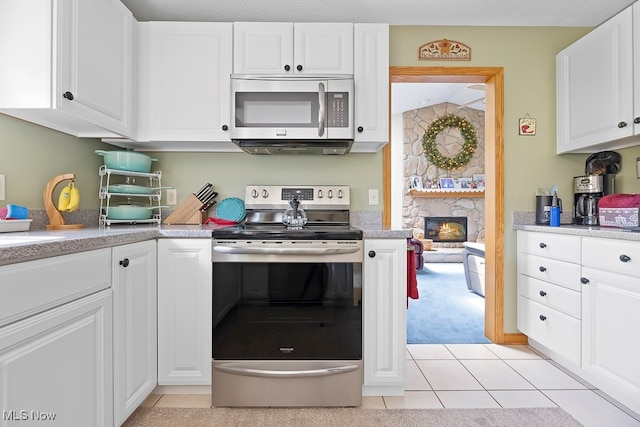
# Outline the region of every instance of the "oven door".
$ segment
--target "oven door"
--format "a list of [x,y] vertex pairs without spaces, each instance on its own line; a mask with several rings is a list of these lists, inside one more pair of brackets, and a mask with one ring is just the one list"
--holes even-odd
[[213,294],[212,403],[216,406],[360,406],[362,399],[362,268],[363,254],[362,241],[338,242],[308,242],[300,241],[264,242],[252,241],[238,242],[213,240]]
[[353,76],[339,76],[327,78],[294,78],[259,76],[232,75],[231,80],[232,102],[232,117],[230,133],[231,139],[235,141],[286,140],[353,140],[354,134],[352,123],[353,119]]
[[362,356],[362,241],[333,243],[288,241],[269,244],[262,242],[213,242],[213,339],[212,352],[214,360],[360,360]]

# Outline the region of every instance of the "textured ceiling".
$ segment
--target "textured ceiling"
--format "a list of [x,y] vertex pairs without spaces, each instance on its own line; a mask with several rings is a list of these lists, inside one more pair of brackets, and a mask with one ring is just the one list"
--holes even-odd
[[139,21],[197,21],[230,22],[236,21],[281,22],[377,22],[395,25],[516,26],[597,26],[636,0],[122,0]]

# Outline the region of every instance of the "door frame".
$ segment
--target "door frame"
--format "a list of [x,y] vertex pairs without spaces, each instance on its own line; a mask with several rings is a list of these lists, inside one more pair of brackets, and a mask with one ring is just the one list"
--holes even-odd
[[[484,331],[486,337],[496,344],[526,344],[526,337],[521,334],[504,334],[504,327],[504,69],[500,67],[416,67],[390,66],[389,71],[389,93],[391,98],[391,84],[398,82],[433,83],[485,83],[485,240],[486,244],[485,255],[485,308]],[[386,144],[383,151],[383,224],[388,227],[391,223],[391,144]],[[389,105],[389,123],[391,123],[391,113]],[[391,126],[388,133],[391,142]]]

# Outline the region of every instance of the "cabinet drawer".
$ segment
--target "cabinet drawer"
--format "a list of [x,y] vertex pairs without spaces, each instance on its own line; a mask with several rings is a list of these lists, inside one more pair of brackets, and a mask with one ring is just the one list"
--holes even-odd
[[0,267],[0,326],[4,325],[106,288],[111,286],[111,249],[101,249],[87,252],[66,255],[14,264]]
[[581,269],[580,265],[539,256],[527,254],[518,254],[518,273],[548,282],[554,283],[576,291],[580,291],[580,279]]
[[581,341],[580,335],[581,331],[581,321],[558,311],[538,303],[522,296],[518,296],[518,329],[532,339],[538,342],[552,351],[575,364],[580,366],[581,349],[580,351]]
[[572,262],[579,263],[581,258],[580,256],[581,246],[579,236],[565,235],[549,233],[533,232],[517,231],[517,249],[519,253],[526,253]]
[[584,237],[582,241],[582,264],[589,267],[605,270],[621,274],[629,275],[635,277],[640,277],[640,243],[636,242],[608,239]]
[[560,311],[578,319],[581,319],[581,293],[556,285],[524,275],[518,275],[518,291],[520,295],[556,310]]

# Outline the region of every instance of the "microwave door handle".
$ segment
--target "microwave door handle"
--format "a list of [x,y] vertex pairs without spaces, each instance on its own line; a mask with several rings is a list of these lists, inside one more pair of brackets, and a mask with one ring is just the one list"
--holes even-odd
[[325,91],[325,87],[324,83],[320,82],[318,86],[319,115],[318,118],[319,123],[318,126],[318,134],[320,137],[324,135],[325,128],[326,114],[326,104]]

